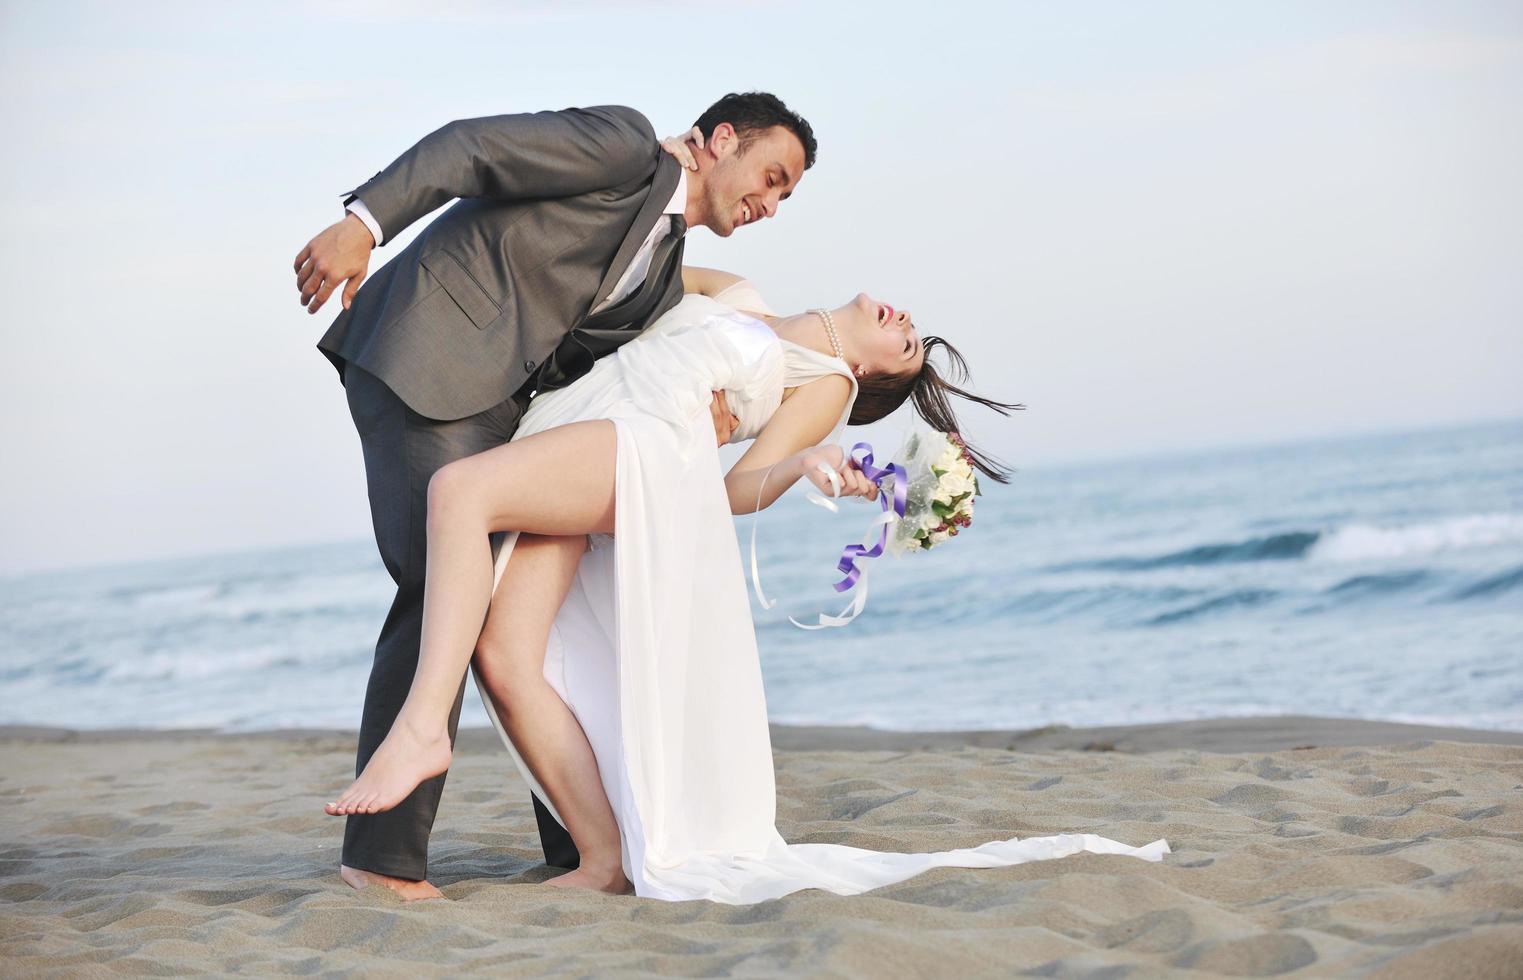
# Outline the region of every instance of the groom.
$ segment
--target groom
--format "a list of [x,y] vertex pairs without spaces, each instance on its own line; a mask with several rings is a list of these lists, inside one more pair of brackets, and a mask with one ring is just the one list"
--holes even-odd
[[[815,159],[816,143],[808,123],[771,94],[728,94],[703,113],[695,124],[705,138],[690,172],[662,150],[646,117],[628,107],[606,106],[455,121],[429,135],[348,196],[346,217],[307,243],[295,262],[301,302],[314,314],[341,285],[343,310],[317,345],[339,370],[362,448],[374,529],[380,553],[398,588],[377,642],[359,734],[357,774],[387,733],[407,694],[419,656],[424,574],[426,491],[431,475],[444,464],[508,441],[534,393],[564,386],[588,371],[594,361],[634,337],[682,298],[682,240],[688,226],[703,225],[719,236],[774,214]],[[410,899],[440,896],[426,880],[428,842],[445,776],[426,781],[402,804],[381,814],[348,816],[341,865],[343,879],[354,887],[381,883]],[[568,835],[535,797],[534,808],[548,865],[575,869],[580,859]],[[366,281],[370,253],[429,212],[459,197],[401,252]],[[464,685],[449,722],[454,739]]]

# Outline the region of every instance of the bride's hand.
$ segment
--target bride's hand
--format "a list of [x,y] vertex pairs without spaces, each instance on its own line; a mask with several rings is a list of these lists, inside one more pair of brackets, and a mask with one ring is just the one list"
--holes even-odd
[[698,167],[692,148],[702,149],[704,145],[704,137],[701,129],[696,126],[686,134],[665,138],[660,141],[661,148],[675,158],[677,162],[687,170],[697,171]]
[[838,445],[825,445],[802,451],[797,457],[802,473],[825,496],[836,496],[830,480],[822,466],[835,473],[840,483],[840,497],[854,496],[872,500],[876,499],[879,491],[877,484],[868,478],[851,458]]

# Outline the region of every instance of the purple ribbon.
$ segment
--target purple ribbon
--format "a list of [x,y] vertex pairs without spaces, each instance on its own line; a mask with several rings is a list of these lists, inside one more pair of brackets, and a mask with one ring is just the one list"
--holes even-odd
[[[907,503],[907,475],[903,466],[892,462],[883,468],[874,465],[872,448],[869,443],[859,442],[853,446],[849,456],[869,479],[877,483],[887,476],[894,476],[893,498],[891,503],[888,494],[880,493],[879,500],[884,513],[891,508],[901,520],[905,515]],[[843,592],[852,588],[861,577],[862,571],[856,564],[857,559],[872,559],[881,556],[886,546],[889,524],[885,523],[881,528],[878,542],[870,548],[862,544],[850,544],[844,548],[837,569],[844,574],[844,578],[833,586],[836,592]],[[856,456],[858,451],[865,451],[859,461]]]

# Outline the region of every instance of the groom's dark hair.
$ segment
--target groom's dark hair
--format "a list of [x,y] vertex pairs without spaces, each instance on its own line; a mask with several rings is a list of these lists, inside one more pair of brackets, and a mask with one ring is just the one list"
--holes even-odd
[[804,148],[806,170],[813,166],[816,158],[817,142],[810,125],[803,117],[792,111],[776,96],[764,92],[728,93],[706,110],[694,124],[703,134],[706,141],[711,138],[715,127],[721,123],[730,123],[740,139],[740,150],[743,154],[754,141],[772,127],[781,126],[797,137]]

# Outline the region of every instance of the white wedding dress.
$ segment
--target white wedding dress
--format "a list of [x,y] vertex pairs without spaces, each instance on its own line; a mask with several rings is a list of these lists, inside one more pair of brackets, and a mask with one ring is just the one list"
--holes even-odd
[[[740,423],[732,442],[756,437],[788,389],[833,373],[852,378],[845,362],[784,341],[744,310],[770,314],[753,287],[741,281],[712,299],[692,294],[574,384],[534,399],[514,438],[578,420],[612,419],[617,430],[616,537],[594,536],[550,635],[544,669],[546,679],[576,715],[597,757],[602,782],[620,828],[625,873],[640,897],[747,904],[810,888],[854,895],[940,866],[997,867],[1089,851],[1159,860],[1168,849],[1162,840],[1137,849],[1090,833],[1005,841],[938,853],[896,854],[832,844],[786,844],[775,828],[775,780],[761,670],[744,575],[709,412],[711,392],[723,388]],[[557,820],[561,818],[517,752],[483,691],[487,711],[524,778]],[[499,583],[517,538],[509,534],[495,568]],[[546,474],[545,492],[576,473]],[[838,439],[850,407],[829,440]]]

